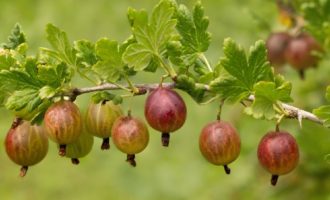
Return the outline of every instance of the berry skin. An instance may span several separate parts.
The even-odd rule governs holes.
[[[29,166],[35,165],[36,164],[43,160],[46,155],[48,151],[48,140],[47,136],[43,127],[35,125],[31,125],[29,121],[23,121],[18,119],[13,124],[12,128],[8,132],[5,141],[5,146],[6,152],[10,159],[18,165],[22,166],[20,175],[21,177],[25,176]]]
[[[97,104],[93,102],[90,103],[85,117],[86,129],[87,127],[88,132],[97,137],[102,138],[103,138],[103,142],[101,146],[102,151],[103,150],[108,149],[110,148],[109,139],[111,136],[111,131],[114,121],[119,117],[123,115],[122,108],[118,105],[114,105],[112,101],[104,101],[102,102]]]
[[[66,145],[73,143],[78,140],[79,137],[82,130],[82,121],[80,112],[78,107],[71,101],[62,100],[55,103],[50,107],[48,109],[45,114],[44,119],[44,124],[49,138],[60,145],[59,155],[65,156]]]
[[[279,32],[275,33],[272,33],[268,38],[266,42],[267,52],[268,59],[273,66],[279,67],[285,64],[286,62],[285,55],[285,51],[287,47],[287,46],[291,39],[291,37],[288,33],[284,32]]]
[[[291,40],[285,52],[285,56],[287,61],[292,67],[300,72],[301,78],[304,78],[304,70],[305,70],[310,67],[314,67],[318,64],[319,58],[318,56],[313,53],[317,52],[321,53],[322,52],[322,48],[318,42],[311,36],[305,33],[302,34],[292,39]]]
[[[83,131],[78,139],[78,140],[73,143],[67,145],[66,148],[66,157],[71,158],[72,163],[76,165],[78,165],[80,161],[78,159],[84,157],[89,154],[92,149],[94,141],[94,137],[90,134],[85,131]]]
[[[148,144],[149,140],[149,134],[148,129],[145,123],[141,120],[133,117],[129,114],[128,116],[124,116],[117,119],[114,124],[112,128],[112,135],[113,141],[116,147],[122,152],[127,154],[127,160],[125,160],[135,167],[136,163],[134,159],[135,158],[135,154],[139,153],[145,149]]]
[[[230,123],[218,120],[208,124],[202,129],[201,134],[199,140],[199,147],[202,154],[209,162],[215,165],[223,165],[226,173],[230,175],[230,170],[227,165],[236,160],[239,155],[241,146],[240,137],[235,129]]]
[[[257,153],[260,164],[269,172],[272,174],[271,184],[275,186],[277,182],[278,176],[286,174],[290,172],[297,166],[299,159],[299,151],[298,146],[294,137],[287,132],[283,131],[279,131],[277,132],[268,132],[261,140],[259,144]]]
[[[179,94],[172,89],[166,88],[160,86],[156,89],[151,92],[147,98],[145,105],[145,116],[148,123],[151,127],[158,131],[162,132],[162,142],[163,146],[169,146],[170,133],[175,131],[182,127],[186,119],[187,111],[186,106],[183,100]]]

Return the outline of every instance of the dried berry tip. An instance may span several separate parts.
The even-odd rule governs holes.
[[[59,155],[63,157],[64,156],[66,155],[66,145],[60,145],[59,150]]]
[[[224,169],[227,175],[228,174],[229,175],[231,171],[230,168],[226,165],[224,165]]]
[[[131,166],[136,167],[135,155],[133,154],[127,154],[127,159],[126,160]]]
[[[304,70],[299,70],[299,75],[301,80],[304,80],[305,78],[305,74]]]
[[[11,126],[12,129],[14,129],[18,126],[23,122],[22,118],[15,118]]]
[[[170,134],[168,133],[162,133],[161,139],[162,143],[162,144],[164,147],[168,147],[169,145],[170,138]]]
[[[20,170],[20,175],[19,173],[20,177],[24,177],[26,174],[28,170],[28,166],[22,166]]]
[[[101,147],[102,150],[106,150],[110,149],[110,139],[108,138],[103,138],[103,141]]]
[[[80,163],[79,159],[75,158],[72,158],[71,160],[72,164],[77,165]]]
[[[275,186],[278,180],[278,177],[280,176],[276,175],[272,175],[271,179],[271,183],[274,187]]]

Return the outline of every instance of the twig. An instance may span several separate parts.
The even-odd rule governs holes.
[[[299,123],[301,123],[301,119],[305,119],[322,125],[324,124],[324,121],[320,119],[315,115],[312,113],[285,103],[281,103],[280,105],[282,106],[284,110],[288,113],[287,117],[290,118],[294,118],[299,120]],[[66,95],[72,97],[70,98],[75,98],[80,95],[82,94],[100,91],[111,90],[118,90],[123,89],[116,85],[109,83],[105,83],[103,84],[98,86],[82,88],[76,88]],[[147,90],[151,90],[155,89],[159,87],[159,83],[153,83],[147,84],[137,84],[133,85],[140,91],[134,95],[141,95],[146,94]],[[167,82],[168,83],[162,83],[162,87],[172,88],[176,88],[176,84]],[[206,90],[210,90],[210,87],[208,85],[202,84],[197,83],[196,86],[202,87]],[[256,99],[253,95],[248,96],[248,100],[253,101]],[[124,85],[124,87],[129,88],[130,86],[128,85]]]
[[[283,103],[279,104],[282,106],[284,110],[288,113],[288,117],[290,118],[294,118],[299,120],[299,124],[301,120],[302,119],[306,119],[311,121],[322,125],[324,124],[323,120],[319,119],[317,116],[312,113],[301,109],[288,104]],[[256,98],[252,95],[251,95],[247,98],[251,101],[254,101],[255,99]]]

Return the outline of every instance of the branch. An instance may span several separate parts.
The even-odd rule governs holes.
[[[301,124],[302,119],[304,119],[323,125],[324,121],[320,119],[315,115],[312,113],[293,106],[288,104],[282,103],[281,102],[281,106],[285,109],[284,110],[288,112],[288,118],[293,118],[298,119],[299,123]],[[72,100],[73,99],[82,94],[100,91],[111,90],[118,90],[123,89],[116,85],[109,83],[105,83],[103,84],[98,86],[82,88],[76,88],[67,94],[67,96],[70,96]],[[146,83],[144,84],[135,84],[134,86],[139,89],[139,92],[134,94],[135,95],[142,95],[147,93],[145,92],[155,89],[159,87],[159,83]],[[162,83],[163,88],[164,87],[171,88],[175,88],[177,84],[168,82],[166,83]],[[210,90],[210,87],[208,85],[202,84],[197,83],[196,85],[204,87],[205,90]],[[253,95],[249,95],[248,100],[253,101],[256,99]],[[129,89],[130,88],[127,84],[124,87]]]

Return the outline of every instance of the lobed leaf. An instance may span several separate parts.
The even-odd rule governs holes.
[[[172,36],[176,24],[176,20],[172,19],[174,11],[173,3],[168,0],[162,0],[153,10],[149,20],[146,11],[137,11],[133,9],[129,9],[128,14],[129,21],[132,26],[132,31],[137,43],[129,45],[123,55],[123,59],[128,65],[130,67],[134,68],[134,70],[139,71],[144,70],[148,67],[150,63],[158,65],[161,57],[165,55],[167,42],[168,43]]]
[[[208,49],[210,42],[210,34],[207,30],[209,23],[208,18],[204,16],[204,9],[199,1],[194,8],[193,13],[190,12],[188,8],[184,5],[180,5],[177,11],[176,17],[177,21],[176,27],[181,36],[181,42],[184,47],[186,53],[197,53],[204,52]]]
[[[96,44],[95,48],[96,50],[96,55],[101,59],[91,68],[104,80],[106,80],[111,82],[115,82],[120,79],[122,75],[124,72],[124,63],[122,60],[122,51],[120,51],[120,46],[119,46],[117,41],[112,41],[106,38],[104,38],[99,40]]]
[[[313,110],[313,113],[318,117],[324,121],[324,126],[328,128],[330,128],[330,105],[325,105]]]
[[[67,36],[65,32],[61,30],[57,27],[52,24],[47,24],[46,29],[47,39],[48,41],[55,50],[55,51],[61,59],[69,64],[74,66],[75,64],[75,54]],[[48,52],[52,52],[50,51],[45,51]],[[54,56],[54,51],[53,54]]]
[[[276,115],[275,109],[277,105],[278,106],[279,106],[278,102],[291,102],[292,100],[290,96],[291,91],[292,87],[291,83],[287,82],[286,82],[278,87],[276,85],[274,82],[269,82],[261,81],[254,86],[255,95],[255,99],[252,104],[253,105],[245,110],[247,114],[249,114],[256,118],[260,118],[273,119]]]
[[[21,26],[18,24],[16,24],[12,30],[11,33],[8,38],[8,42],[0,45],[6,49],[15,49],[20,45],[26,42],[25,34],[21,31]]]

